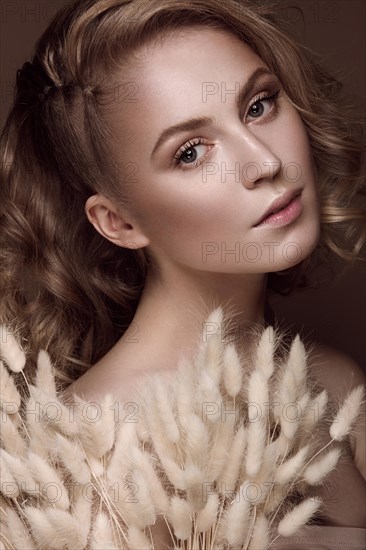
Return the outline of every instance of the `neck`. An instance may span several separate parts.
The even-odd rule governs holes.
[[[144,349],[145,357],[154,358],[162,364],[175,363],[180,354],[191,356],[190,350],[195,350],[199,341],[202,341],[202,332],[204,323],[211,311],[221,305],[230,325],[230,331],[238,332],[240,338],[235,338],[239,348],[247,346],[251,338],[255,332],[269,324],[274,324],[274,315],[266,299],[266,290],[267,276],[263,274],[228,274],[222,273],[190,272],[181,268],[171,269],[168,274],[155,276],[149,271],[133,322],[138,334],[138,340],[141,344],[141,353]]]

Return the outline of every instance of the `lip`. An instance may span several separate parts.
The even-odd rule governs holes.
[[[257,227],[268,224],[273,225],[286,225],[296,219],[301,212],[303,208],[302,202],[300,196],[302,192],[301,188],[296,190],[290,190],[285,193],[279,198],[274,201],[273,202],[253,227]],[[280,209],[277,213],[272,214],[273,211]]]

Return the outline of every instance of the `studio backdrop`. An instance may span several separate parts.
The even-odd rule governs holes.
[[[366,346],[366,311],[365,264],[350,269],[340,280],[335,279],[340,266],[334,262],[327,270],[321,269],[316,273],[314,288],[295,292],[289,297],[273,296],[271,302],[279,320],[283,318],[306,338],[318,340],[346,352],[365,368]],[[366,99],[365,71],[366,61],[366,43],[365,36],[366,0],[281,0],[280,5],[280,16],[304,45],[319,54],[326,68],[330,69],[343,82],[354,108],[361,114],[365,113]],[[1,128],[9,110],[13,95],[16,71],[31,56],[33,45],[54,15],[68,0],[1,0]]]

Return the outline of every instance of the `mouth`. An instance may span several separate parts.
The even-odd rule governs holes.
[[[302,189],[294,191],[292,191],[286,194],[278,200],[274,201],[270,207],[257,223],[252,227],[259,227],[265,225],[280,226],[287,225],[295,220],[299,216],[303,209],[303,206],[301,198]]]

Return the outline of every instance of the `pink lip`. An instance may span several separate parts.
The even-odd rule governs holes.
[[[303,206],[300,195],[297,195],[288,205],[278,212],[267,217],[260,223],[253,227],[260,227],[264,225],[280,226],[284,226],[289,224],[295,220],[301,213],[303,209]]]

